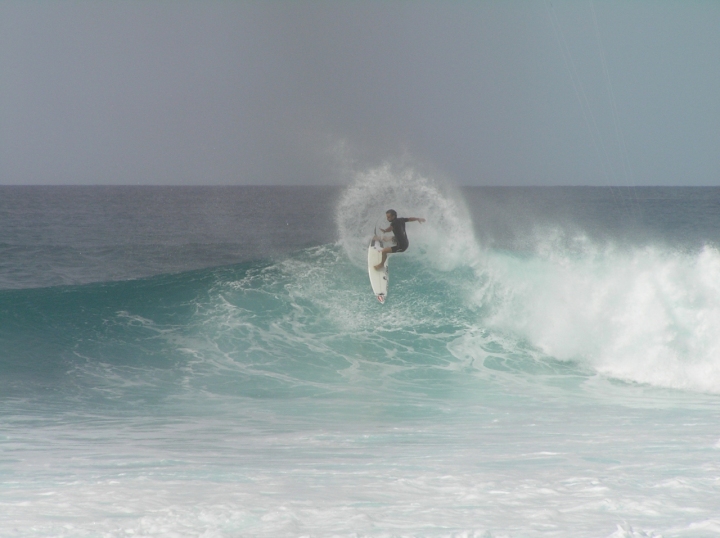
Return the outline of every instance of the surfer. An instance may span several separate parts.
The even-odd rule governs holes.
[[[386,262],[388,253],[398,253],[403,252],[408,248],[409,244],[405,229],[405,223],[416,221],[420,223],[426,222],[424,218],[413,217],[407,218],[397,216],[397,212],[393,209],[386,210],[386,217],[390,225],[387,229],[379,228],[382,232],[386,233],[392,230],[395,237],[396,246],[386,247],[381,250],[382,255],[382,259],[380,264],[373,266],[377,270],[381,270]]]

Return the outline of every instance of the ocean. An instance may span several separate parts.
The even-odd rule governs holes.
[[[359,173],[343,187],[0,187],[0,536],[35,537],[558,537],[579,538],[718,537],[720,526],[720,188],[580,187],[457,187],[414,171],[386,166]],[[408,222],[409,251],[389,257],[390,283],[387,303],[380,304],[370,290],[366,264],[367,243],[389,207],[406,217],[426,217],[427,223]]]

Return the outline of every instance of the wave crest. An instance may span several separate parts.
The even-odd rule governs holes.
[[[720,393],[720,333],[716,330],[720,322],[720,251],[709,246],[696,255],[655,247],[640,248],[624,251],[609,247],[601,249],[585,244],[581,252],[565,250],[556,243],[538,249],[533,256],[522,258],[496,252],[490,255],[488,269],[494,282],[493,315],[487,320],[490,326],[522,336],[547,354],[558,359],[581,363],[608,377],[663,387]]]

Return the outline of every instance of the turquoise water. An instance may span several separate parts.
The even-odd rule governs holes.
[[[91,188],[79,204],[77,192],[23,194],[26,209],[54,205],[66,232],[48,215],[42,226],[5,205],[2,244],[6,254],[0,296],[0,477],[0,534],[7,536],[244,536],[708,537],[720,535],[720,357],[720,252],[715,245],[715,190],[457,190],[408,171],[377,169],[360,176],[346,189],[226,191],[126,191],[112,211]],[[390,200],[401,215],[427,217],[427,224],[409,223],[410,251],[390,258],[390,296],[383,306],[372,296],[363,259],[367,237]],[[287,233],[288,215],[304,230],[300,240]],[[262,202],[276,219],[243,211]],[[93,248],[90,268],[76,253]],[[127,221],[123,233],[107,222]]]

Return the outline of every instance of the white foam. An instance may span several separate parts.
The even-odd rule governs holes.
[[[484,406],[457,409],[463,421],[389,419],[381,414],[360,420],[331,415],[332,402],[316,401],[301,414],[289,410],[304,404],[296,399],[288,406],[278,402],[247,399],[227,402],[226,411],[203,417],[175,416],[171,419],[129,416],[58,424],[55,418],[28,430],[15,429],[3,448],[17,461],[0,495],[0,526],[12,536],[247,536],[270,537],[311,536],[431,536],[435,537],[608,536],[615,538],[658,538],[657,528],[671,536],[712,536],[719,524],[714,518],[713,471],[693,473],[699,461],[690,460],[675,468],[678,445],[663,444],[668,434],[662,424],[651,425],[644,441],[628,446],[625,423],[607,415],[589,425],[595,410],[580,406],[578,415],[568,416],[565,408],[536,409],[538,424],[520,417],[533,412],[523,405],[508,417],[509,407],[497,407],[490,415]],[[659,460],[686,477],[692,496],[684,496],[671,483],[652,487]],[[591,444],[587,435],[598,426],[603,433]],[[602,462],[600,456],[623,459],[623,463]]]
[[[567,249],[568,241],[554,237],[540,243],[534,255],[524,257],[493,252],[488,259],[488,268],[494,283],[493,298],[496,309],[490,322],[492,326],[524,337],[545,353],[559,359],[579,361],[610,377],[658,386],[720,393],[720,285],[720,252],[711,246],[694,255],[651,246],[623,251],[611,247],[597,248],[581,236]],[[488,302],[487,292],[482,292],[475,300]]]
[[[607,538],[662,538],[662,535],[657,534],[652,531],[634,530],[632,526],[625,523],[617,526],[617,530]]]

